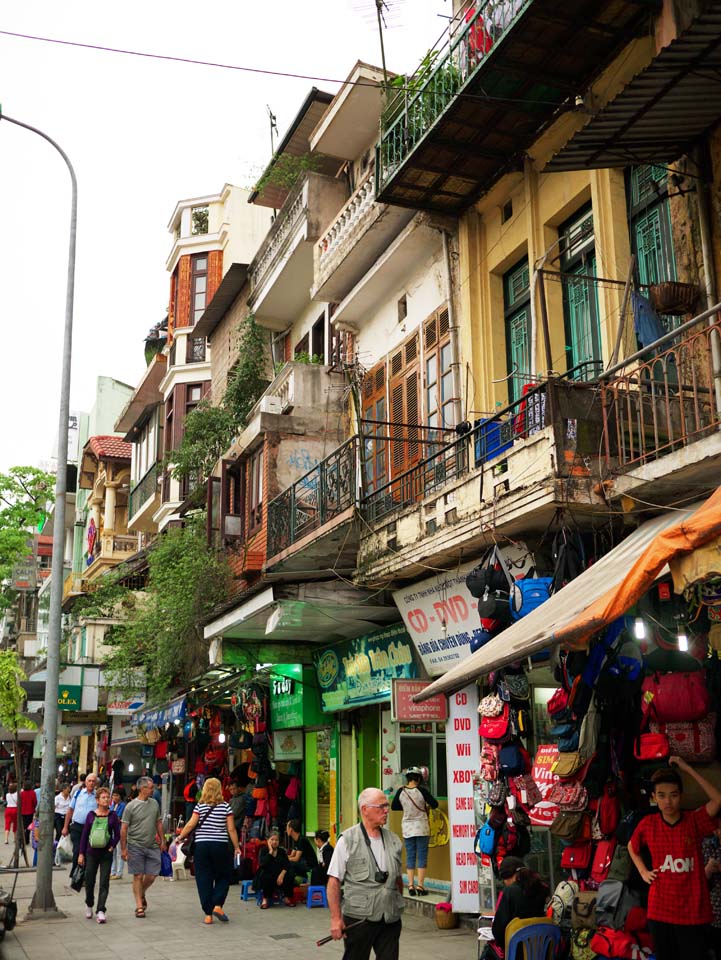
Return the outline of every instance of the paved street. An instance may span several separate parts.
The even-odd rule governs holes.
[[[99,957],[127,960],[189,960],[242,948],[244,955],[259,960],[271,957],[293,960],[337,960],[342,954],[342,945],[333,943],[317,949],[315,941],[328,933],[328,911],[321,908],[308,910],[304,905],[291,909],[280,906],[261,912],[253,902],[242,903],[239,899],[239,887],[232,887],[226,907],[231,922],[204,927],[194,881],[156,881],[148,896],[148,915],[144,921],[133,917],[133,902],[129,880],[112,881],[107,913],[108,921],[104,926],[84,919],[84,898],[70,890],[66,871],[54,873],[54,888],[57,905],[67,916],[57,920],[24,920],[36,881],[33,873],[20,874],[16,893],[21,921],[0,946],[2,960],[95,960]],[[476,960],[476,939],[470,930],[438,931],[433,921],[410,913],[405,918],[401,946],[401,958],[428,954],[429,950],[444,960]],[[10,877],[0,875],[4,887]]]

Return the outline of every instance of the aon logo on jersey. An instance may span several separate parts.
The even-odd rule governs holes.
[[[694,858],[673,858],[669,853],[666,857],[661,867],[659,868],[661,872],[669,871],[673,873],[688,873],[692,871],[694,867]]]

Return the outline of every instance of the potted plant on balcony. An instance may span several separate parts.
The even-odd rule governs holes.
[[[654,308],[659,314],[668,315],[689,314],[694,311],[700,295],[699,285],[677,281],[666,281],[650,285],[649,290],[649,297]]]

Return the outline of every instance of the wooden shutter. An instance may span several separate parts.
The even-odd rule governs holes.
[[[391,472],[393,478],[407,470],[420,460],[421,454],[420,431],[412,428],[419,423],[419,335],[417,332],[410,337],[390,356],[390,419],[393,423],[391,430]]]
[[[386,363],[382,362],[367,372],[363,380],[361,392],[362,416],[363,420],[378,421],[364,425],[363,447],[364,451],[364,480],[368,491],[376,490],[388,480],[388,443],[386,438],[388,429],[387,423],[388,417],[386,407]]]

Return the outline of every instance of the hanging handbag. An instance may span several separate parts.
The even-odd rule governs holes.
[[[644,679],[642,689],[645,701],[650,703],[650,717],[660,723],[688,722],[700,720],[709,712],[710,700],[704,670],[687,673],[656,673]]]
[[[647,761],[660,760],[669,756],[670,751],[669,738],[663,733],[642,733],[635,742],[634,747],[634,755],[637,760],[642,761]]]
[[[499,775],[499,757],[500,749],[498,745],[484,741],[481,751],[480,762],[481,770],[481,774],[484,780],[489,781],[493,781],[497,779]]]
[[[512,697],[519,700],[528,700],[530,695],[530,688],[528,678],[525,672],[514,674],[505,672],[504,678]]]
[[[588,795],[584,786],[580,782],[564,783],[554,783],[546,797],[546,802],[559,806],[561,810],[569,812],[577,812],[585,810],[588,804]]]
[[[568,870],[587,870],[591,862],[592,850],[592,846],[590,842],[580,842],[566,846],[563,850],[561,858],[561,868]]]
[[[590,839],[590,821],[585,812],[561,812],[555,818],[549,829],[552,834],[562,840],[571,842],[581,839],[581,834],[585,833],[584,821],[588,821],[588,839]]]
[[[650,729],[653,734],[665,735],[668,740],[670,753],[678,756],[690,763],[700,764],[713,762],[716,758],[716,742],[715,735],[716,713],[710,713],[704,718],[697,721],[666,723],[650,722]]]
[[[487,717],[492,718],[497,717],[503,713],[504,703],[497,694],[492,694],[485,697],[481,700],[478,708],[478,712],[483,717]]]
[[[573,776],[583,767],[585,762],[583,757],[577,752],[562,753],[552,766],[552,773],[561,778],[565,778]]]
[[[571,922],[572,928],[576,930],[581,929],[595,929],[595,915],[596,891],[586,890],[578,893],[574,898],[572,907]]]
[[[543,798],[541,791],[531,774],[524,773],[511,779],[510,784],[511,792],[518,802],[529,808],[533,807],[540,802]]]
[[[615,838],[601,841],[597,844],[593,858],[591,870],[591,879],[599,885],[608,878],[608,873],[612,863],[617,842]]]
[[[511,716],[509,704],[505,703],[503,707],[501,714],[495,717],[483,717],[480,726],[480,733],[483,738],[500,743],[508,739]]]
[[[547,712],[552,719],[564,714],[568,706],[568,692],[563,688],[559,688],[550,698],[547,703]]]

